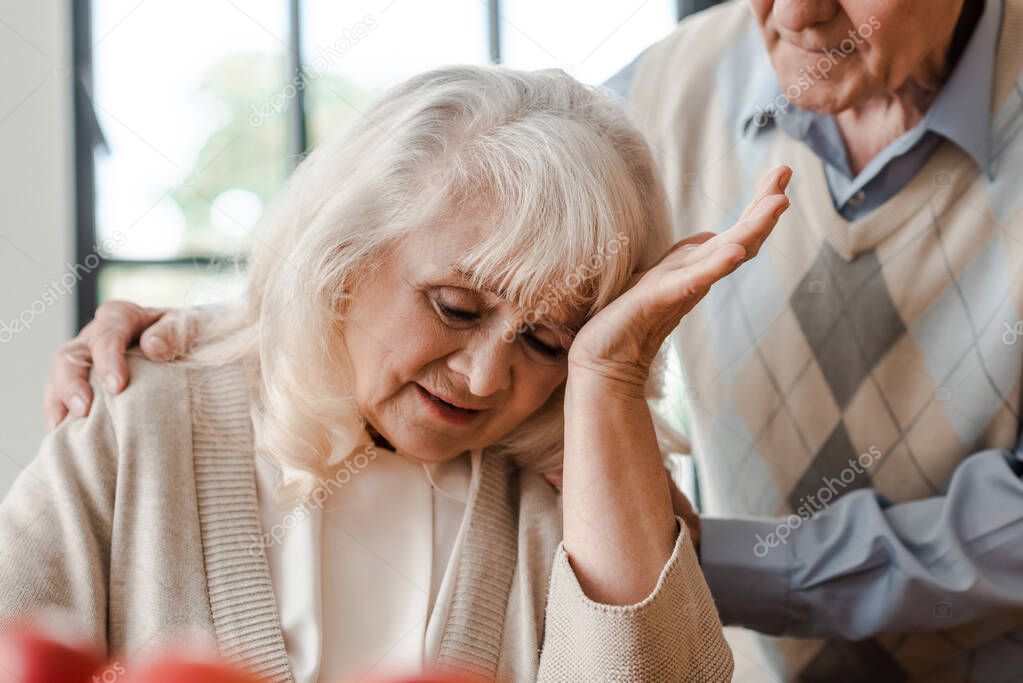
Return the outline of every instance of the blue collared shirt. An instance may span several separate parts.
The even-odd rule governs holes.
[[[784,98],[778,79],[768,59],[760,60],[753,76],[754,95],[739,115],[744,135],[755,136],[776,124],[790,136],[807,144],[824,163],[825,174],[835,208],[849,221],[865,216],[905,187],[945,139],[949,140],[965,151],[990,179],[990,154],[988,138],[996,54],[1004,0],[986,0],[984,11],[955,67],[932,105],[920,123],[891,142],[858,174],[853,174],[841,135],[833,117],[799,108]],[[773,103],[784,103],[779,110]]]
[[[741,136],[755,136],[776,125],[788,135],[807,144],[824,163],[826,178],[835,208],[849,221],[864,217],[907,185],[943,141],[947,139],[964,150],[987,176],[991,177],[990,152],[988,138],[997,46],[1003,11],[1003,0],[986,0],[984,11],[960,58],[936,99],[920,123],[888,144],[857,176],[852,173],[842,137],[832,116],[804,110],[790,104],[777,109],[773,103],[787,101],[765,50],[751,77],[750,98],[744,105],[738,118]],[[603,85],[627,99],[633,75],[641,55]]]

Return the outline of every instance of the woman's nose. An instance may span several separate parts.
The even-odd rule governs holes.
[[[838,0],[774,0],[772,12],[780,27],[792,32],[799,32],[816,24],[825,23],[832,19],[839,10]]]
[[[468,377],[470,392],[476,396],[487,397],[510,387],[511,379],[510,351],[512,345],[505,341],[500,334],[492,334],[485,338],[481,337],[475,340],[469,345],[449,357],[449,369]]]

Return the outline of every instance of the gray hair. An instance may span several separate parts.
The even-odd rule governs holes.
[[[557,302],[595,313],[623,292],[634,271],[652,266],[670,246],[669,218],[663,192],[648,147],[617,105],[602,91],[582,85],[560,70],[523,72],[494,67],[452,67],[419,74],[389,91],[348,130],[330,136],[298,167],[262,222],[263,239],[253,251],[245,309],[220,321],[195,358],[222,359],[229,355],[248,355],[258,369],[258,396],[266,451],[279,462],[309,475],[291,483],[292,493],[303,496],[322,475],[330,454],[352,452],[366,433],[350,390],[354,383],[339,331],[355,281],[382,263],[390,249],[410,231],[444,223],[435,219],[449,212],[483,209],[493,228],[457,265],[481,280],[476,286],[499,286],[511,300],[526,307],[541,306],[557,291]],[[524,466],[546,471],[560,465],[563,446],[563,384],[540,409],[487,451],[508,453]]]

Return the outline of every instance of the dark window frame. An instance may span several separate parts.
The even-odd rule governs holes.
[[[98,302],[100,274],[105,267],[118,265],[168,267],[187,265],[214,267],[226,264],[218,257],[194,257],[153,260],[108,258],[94,248],[97,243],[95,164],[95,148],[104,143],[91,101],[93,87],[92,42],[92,0],[70,0],[72,8],[72,43],[74,84],[73,103],[75,157],[75,228],[76,262],[95,261],[97,266],[83,273],[77,288],[76,305],[77,330],[93,319]],[[289,158],[297,165],[308,151],[308,121],[303,84],[299,86],[289,109],[288,141]],[[288,42],[290,72],[299,74],[304,67],[302,56],[302,0],[287,0],[289,25]],[[490,63],[501,64],[503,59],[502,0],[487,0],[487,30]],[[676,0],[678,19],[714,4],[721,0]],[[302,84],[303,78],[295,81]]]
[[[76,302],[76,329],[80,329],[92,319],[99,302],[99,278],[103,269],[110,266],[149,266],[158,267],[203,266],[213,268],[226,268],[238,262],[232,255],[187,257],[163,259],[124,259],[106,257],[93,247],[98,243],[96,212],[95,149],[104,143],[91,101],[93,87],[92,72],[92,0],[71,0],[73,25],[72,46],[74,61],[74,113],[76,216],[76,263],[84,263],[88,257],[98,265],[84,273],[78,284]],[[292,170],[308,151],[307,119],[303,79],[298,78],[295,97],[290,102],[288,113],[288,158],[292,160]],[[303,67],[301,48],[302,31],[301,0],[287,0],[289,73],[298,74]]]

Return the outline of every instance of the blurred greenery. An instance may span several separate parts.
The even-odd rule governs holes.
[[[183,251],[185,255],[223,256],[243,255],[251,244],[246,218],[233,216],[229,210],[219,211],[210,204],[228,190],[243,190],[255,196],[263,208],[282,186],[292,166],[288,144],[289,108],[294,105],[287,62],[284,57],[255,53],[237,53],[211,66],[202,79],[198,94],[213,99],[222,121],[202,145],[191,170],[171,192],[171,196],[182,212],[187,226]],[[370,99],[371,93],[336,74],[307,74],[306,106],[308,138],[311,146],[350,119]],[[215,227],[226,223],[237,228],[225,231]]]
[[[167,254],[167,258],[201,256],[224,260],[223,266],[181,265],[106,266],[99,281],[100,300],[124,297],[145,305],[163,306],[210,302],[240,292],[241,276],[231,265],[247,254],[254,238],[249,226],[282,186],[293,165],[288,143],[289,109],[292,105],[287,58],[258,53],[236,53],[212,65],[202,78],[196,95],[217,122],[200,148],[190,171],[182,176],[169,195],[184,217],[186,228],[180,253]],[[375,93],[357,86],[335,73],[307,73],[306,105],[308,142],[311,147],[344,125],[366,107]],[[243,216],[217,198],[240,196],[238,191],[244,191]]]

